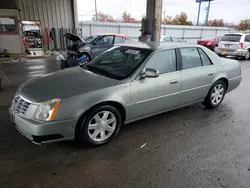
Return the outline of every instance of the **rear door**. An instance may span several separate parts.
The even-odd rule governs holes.
[[[94,58],[110,48],[113,47],[114,41],[114,36],[109,35],[111,36],[106,36],[100,37],[97,41],[96,40],[94,44],[92,44],[91,51],[92,57]]]
[[[190,48],[182,48],[181,47],[180,52],[182,59],[182,72],[181,70],[182,82],[180,105],[185,105],[203,100],[206,96],[212,84],[216,71],[216,67],[214,66],[209,58],[205,52],[200,48],[197,48],[194,47]]]

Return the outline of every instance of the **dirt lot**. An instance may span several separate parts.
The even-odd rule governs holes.
[[[131,124],[122,128],[120,135],[111,143],[105,146],[92,148],[84,146],[80,147],[75,146],[73,142],[59,143],[39,146],[35,145],[18,133],[8,120],[8,109],[13,95],[19,84],[31,77],[42,75],[57,70],[59,65],[49,60],[33,60],[28,62],[8,63],[0,63],[0,70],[5,72],[12,84],[4,83],[4,91],[0,92],[0,187],[21,187],[25,188],[32,187],[75,187],[102,187],[112,188],[123,187],[150,188],[154,187],[193,188],[206,188],[233,187],[237,188],[250,187],[250,107],[249,103],[250,91],[250,61],[241,61],[243,78],[242,83],[238,89],[227,95],[222,105],[217,110],[207,110],[200,104],[195,105],[177,110]]]

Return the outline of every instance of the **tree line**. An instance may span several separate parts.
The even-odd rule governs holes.
[[[133,17],[129,12],[125,11],[124,11],[121,16],[120,18],[115,18],[112,16],[108,14],[106,14],[102,12],[98,12],[97,15],[93,15],[92,21],[106,22],[119,23],[117,22],[124,23],[141,23],[141,20],[139,20]],[[208,25],[208,26],[215,27],[225,27],[223,26],[229,27],[233,27],[238,30],[242,31],[249,30],[250,28],[250,19],[243,20],[242,19],[238,25],[236,25],[232,23],[225,23],[223,19],[212,19],[214,20],[209,20]],[[162,18],[162,24],[167,25],[193,25],[193,23],[187,19],[189,18],[185,12],[183,12],[174,17],[167,15],[166,16]],[[200,24],[203,25],[205,24]]]

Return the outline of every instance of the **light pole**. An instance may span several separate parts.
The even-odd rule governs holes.
[[[96,0],[94,0],[95,2],[95,15],[96,21],[98,21],[97,8],[97,4]]]
[[[197,26],[199,26],[199,20],[200,16],[201,2],[199,2],[198,14],[197,19]]]
[[[207,10],[206,19],[205,26],[208,26],[209,13],[210,11],[211,0],[209,0]]]

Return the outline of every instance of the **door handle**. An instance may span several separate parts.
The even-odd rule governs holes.
[[[211,76],[215,73],[211,72],[206,75]]]
[[[173,84],[179,83],[178,82],[178,80],[172,80],[168,83]]]

